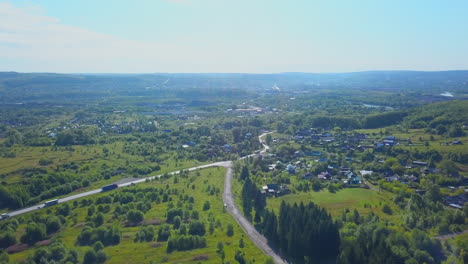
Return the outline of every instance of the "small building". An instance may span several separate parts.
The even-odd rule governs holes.
[[[412,164],[418,166],[427,166],[427,162],[419,161],[413,161]]]
[[[286,168],[286,171],[291,174],[295,174],[295,170],[296,168],[294,165],[290,164],[288,164]]]
[[[367,175],[369,176],[372,175],[373,171],[366,170],[363,170],[359,171],[359,172],[362,177],[368,176]]]
[[[322,172],[317,175],[318,179],[327,180],[328,180],[332,179],[332,175],[329,172],[325,171],[326,172]]]
[[[395,175],[385,177],[385,180],[389,182],[393,182],[398,181],[400,180],[400,176],[396,174],[393,174]]]
[[[321,156],[321,152],[319,151],[305,151],[305,155],[308,156]]]
[[[232,150],[232,146],[229,144],[225,144],[223,147],[224,151],[226,152],[230,152]]]
[[[348,179],[348,184],[353,184],[353,185],[357,184],[361,184],[362,182],[361,178],[359,176],[353,175],[355,176]]]
[[[302,157],[303,156],[303,152],[298,150],[299,151],[295,151],[294,156],[294,157],[299,158],[297,157]]]

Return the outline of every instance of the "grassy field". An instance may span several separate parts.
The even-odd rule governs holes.
[[[157,163],[146,160],[143,156],[127,154],[123,150],[124,146],[124,142],[114,142],[116,143],[101,145],[73,146],[72,148],[60,147],[56,149],[49,147],[38,147],[16,146],[11,150],[16,153],[16,157],[12,158],[0,157],[0,181],[7,184],[20,184],[26,178],[21,174],[21,170],[33,168],[46,168],[53,170],[64,165],[73,162],[79,166],[79,169],[70,171],[79,179],[88,178],[90,182],[89,186],[74,191],[73,193],[83,192],[101,187],[119,180],[123,178],[134,177],[145,177],[162,174],[189,168],[208,163],[209,162],[199,162],[198,160],[176,159],[176,153],[171,152],[167,152],[161,155],[161,162]],[[144,167],[159,165],[161,169],[146,175],[139,175],[128,173],[128,172],[105,179],[100,176],[101,168],[106,167],[110,168],[138,166]],[[45,166],[39,165],[39,159],[47,159],[52,161],[52,164]],[[103,151],[106,147],[109,151],[107,155]],[[55,197],[58,198],[70,195],[70,194]]]
[[[274,197],[267,199],[267,207],[277,212],[279,211],[279,208],[282,201],[293,204],[303,202],[305,203],[312,202],[324,208],[334,217],[339,217],[345,209],[353,210],[356,209],[363,215],[373,212],[382,218],[395,220],[399,217],[397,208],[391,200],[392,194],[385,192],[378,192],[370,189],[354,188],[347,188],[339,190],[335,193],[331,193],[327,190],[322,190],[318,192],[314,192],[312,191],[304,193],[289,194],[276,198]],[[393,209],[394,215],[388,215],[382,212],[381,208],[384,203],[387,203]]]
[[[179,182],[175,184],[173,178],[141,184],[131,188],[144,188],[152,186],[162,187],[167,185],[195,198],[194,209],[199,212],[201,221],[205,222],[207,233],[207,247],[188,251],[166,253],[167,242],[145,242],[135,243],[134,238],[140,227],[123,227],[123,223],[113,218],[110,213],[105,215],[105,225],[121,225],[122,239],[119,245],[106,247],[104,251],[111,258],[105,263],[196,263],[194,257],[205,254],[209,259],[203,263],[220,263],[221,259],[216,252],[218,242],[223,242],[227,261],[234,263],[234,255],[237,249],[245,253],[246,259],[255,263],[264,263],[266,257],[248,238],[242,229],[224,209],[222,197],[225,169],[221,168],[210,168],[196,172],[192,172],[188,178],[179,178]],[[76,223],[67,218],[67,225],[60,233],[53,235],[52,239],[60,238],[68,248],[75,248],[79,251],[81,258],[88,247],[76,246],[76,239],[84,224],[87,213],[87,207],[77,207],[72,210],[76,215]],[[145,215],[145,220],[151,220],[158,219],[164,221],[168,203],[152,203],[152,207]],[[32,254],[38,247],[34,247],[25,251],[10,255],[10,261],[15,263]],[[208,233],[208,219],[210,212],[222,226],[216,228],[213,234]],[[220,192],[210,196],[206,191],[208,185],[218,188]],[[234,225],[234,235],[230,237],[226,235],[226,229],[229,224]],[[211,204],[210,210],[204,212],[202,208],[206,200]],[[245,248],[239,248],[239,241],[243,237]],[[178,199],[177,195],[171,196],[174,202]],[[46,214],[45,210],[34,214]],[[102,193],[97,196],[109,195],[109,193]],[[195,185],[195,190],[187,186]],[[112,204],[111,213],[116,205]],[[24,229],[24,224],[18,229]],[[159,226],[155,226],[156,231]],[[118,192],[123,190],[115,190]]]

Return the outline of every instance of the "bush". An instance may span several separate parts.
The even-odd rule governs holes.
[[[10,231],[8,231],[0,235],[0,248],[6,248],[12,245],[16,244],[16,242],[17,242],[15,233]]]
[[[83,262],[89,264],[96,263],[97,261],[97,256],[95,251],[93,250],[95,249],[90,249],[85,253]]]
[[[95,228],[85,227],[78,236],[77,239],[78,244],[83,246],[88,245],[92,245],[98,241],[102,242],[105,246],[110,245],[115,245],[120,243],[121,238],[121,234],[119,228],[115,226],[111,227],[103,227]]]
[[[26,243],[31,245],[37,242],[45,239],[46,235],[46,228],[44,224],[31,222],[27,225],[26,230],[24,234],[21,238],[21,242]]]
[[[104,247],[103,243],[100,241],[98,241],[93,244],[93,249],[97,252],[103,249]]]
[[[52,216],[48,218],[47,218],[46,222],[46,226],[47,234],[50,234],[59,231],[61,227],[61,223],[58,217],[56,216]]]
[[[153,226],[146,226],[148,227],[144,227],[137,232],[136,236],[135,241],[145,241],[149,242],[153,240],[154,238],[154,230]]]
[[[167,241],[171,234],[171,229],[169,225],[166,224],[161,226],[158,232],[158,236],[157,241]]]
[[[127,220],[130,222],[134,223],[138,223],[142,221],[143,221],[144,217],[143,213],[141,211],[137,210],[130,210],[127,214]]]
[[[206,232],[204,223],[199,221],[194,221],[189,224],[189,234],[192,235],[204,236]]]
[[[206,247],[206,239],[202,237],[198,236],[183,235],[181,236],[177,236],[172,238],[168,241],[167,252],[170,253],[176,250],[180,251]]]
[[[384,204],[382,208],[382,211],[387,214],[390,215],[393,213],[391,208],[388,204]]]
[[[41,158],[38,162],[39,165],[42,166],[46,166],[52,164],[53,162],[52,160],[48,159]]]
[[[101,226],[104,222],[104,215],[102,213],[98,213],[94,219],[93,220],[94,224],[96,227]]]
[[[210,209],[210,202],[208,201],[206,201],[203,206],[203,211],[206,211]]]
[[[232,237],[234,234],[234,229],[232,224],[228,224],[227,229],[227,233],[226,231],[227,236]]]

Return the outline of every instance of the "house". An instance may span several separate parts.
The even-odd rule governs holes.
[[[283,185],[273,184],[268,184],[264,186],[263,185],[261,192],[263,194],[268,194],[272,195],[277,196],[283,195],[289,193],[290,191],[287,187]]]
[[[418,178],[416,176],[412,175],[411,175],[407,177],[408,181],[413,182],[417,182],[418,180]]]
[[[332,175],[328,172],[322,172],[316,176],[319,178],[317,179],[328,180],[332,179]]]
[[[468,203],[468,194],[466,193],[464,193],[459,195],[453,196],[446,196],[444,199],[444,203],[448,205],[454,204],[458,205],[462,207],[465,203]]]
[[[385,177],[385,180],[389,182],[393,182],[398,181],[400,180],[400,176],[396,174],[393,174],[395,175]]]
[[[375,147],[372,145],[358,145],[357,148],[363,151],[363,150],[372,149]]]
[[[348,178],[348,184],[361,184],[362,182],[361,178],[359,176],[355,176],[355,174],[353,178],[352,176],[349,180]]]
[[[299,158],[297,157],[302,157],[303,156],[303,152],[301,151],[295,151],[294,156],[294,157]]]
[[[223,147],[225,152],[230,152],[232,150],[232,146],[229,144],[225,144]]]
[[[310,180],[312,178],[313,174],[311,173],[306,173],[308,174],[304,174],[302,177],[302,179],[306,180]]]
[[[418,166],[427,166],[427,162],[417,161],[413,161],[412,164]]]
[[[346,174],[347,179],[342,181],[346,184],[354,185],[361,184],[362,182],[361,178],[353,173],[352,171],[348,171]]]
[[[349,179],[351,179],[357,177],[351,170],[344,172],[344,176],[345,176]]]
[[[288,164],[286,168],[286,171],[291,174],[295,174],[295,170],[296,168],[294,165],[290,164]]]
[[[305,151],[305,155],[308,156],[321,156],[321,152],[319,151]]]
[[[363,170],[359,171],[359,172],[362,177],[364,177],[368,175],[370,175],[368,176],[372,175],[373,171]]]

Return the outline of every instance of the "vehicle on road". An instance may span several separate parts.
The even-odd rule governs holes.
[[[118,185],[116,184],[112,184],[104,186],[101,188],[102,192],[104,192],[108,191],[118,188]]]
[[[54,200],[47,201],[44,203],[44,207],[52,206],[58,204],[59,202],[59,200],[58,199],[54,199]]]
[[[227,205],[228,204],[224,203],[224,207],[227,207]]]
[[[0,219],[5,219],[10,217],[10,215],[6,213],[4,213],[0,215]]]

